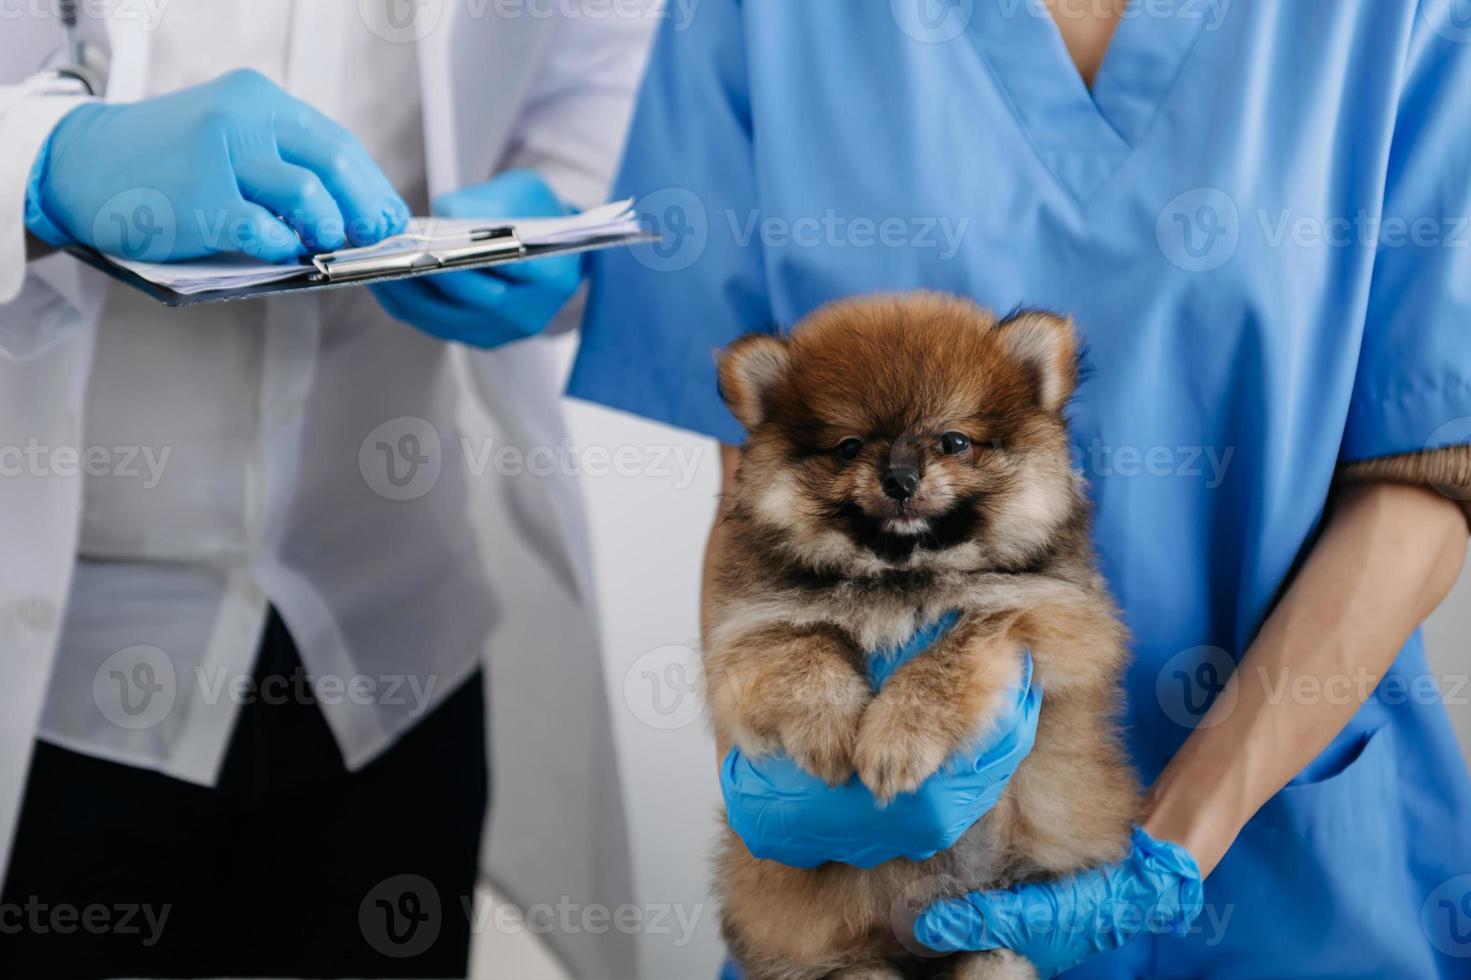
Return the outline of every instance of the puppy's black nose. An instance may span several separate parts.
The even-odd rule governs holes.
[[[886,495],[894,500],[902,502],[911,498],[917,490],[920,482],[920,476],[917,469],[910,467],[895,467],[887,472],[882,478],[881,485]]]

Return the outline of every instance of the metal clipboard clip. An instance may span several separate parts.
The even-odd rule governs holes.
[[[479,228],[463,234],[440,238],[422,235],[399,235],[370,246],[340,250],[311,256],[311,262],[316,271],[313,277],[316,281],[336,282],[413,273],[425,270],[486,263],[493,260],[509,261],[524,257],[527,252],[511,226]]]

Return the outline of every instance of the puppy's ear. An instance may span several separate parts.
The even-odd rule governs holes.
[[[1026,367],[1035,380],[1040,407],[1048,411],[1056,411],[1062,408],[1071,396],[1077,382],[1077,340],[1073,320],[1042,311],[1026,310],[1013,314],[997,325],[998,336],[1009,355]]]
[[[733,414],[747,430],[752,430],[763,421],[767,396],[784,375],[790,362],[790,350],[786,340],[773,334],[753,333],[739,338],[719,354],[717,375],[720,394]]]

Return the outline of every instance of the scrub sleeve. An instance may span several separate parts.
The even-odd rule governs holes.
[[[746,332],[774,329],[759,235],[743,243],[726,228],[726,216],[753,214],[759,201],[754,167],[744,45],[730,42],[743,34],[739,5],[707,3],[682,31],[666,20],[656,40],[613,197],[634,196],[643,219],[665,236],[662,243],[594,252],[591,267],[591,289],[578,352],[567,394],[736,444],[743,441],[742,429],[717,396],[715,352]]]
[[[1413,32],[1385,184],[1384,221],[1375,258],[1356,378],[1341,450],[1342,463],[1471,443],[1471,117],[1464,98],[1471,89],[1471,30],[1457,42],[1445,3],[1429,0]]]
[[[1431,486],[1457,501],[1471,520],[1471,149],[1467,114],[1452,107],[1453,92],[1465,93],[1471,82],[1471,62],[1465,51],[1471,32],[1458,41],[1444,4],[1426,3],[1412,40],[1389,164],[1384,206],[1385,222],[1377,250],[1358,369],[1341,454],[1340,482],[1386,481]]]

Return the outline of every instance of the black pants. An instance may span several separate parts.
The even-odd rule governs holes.
[[[488,788],[482,682],[478,672],[386,752],[359,772],[348,772],[317,704],[295,698],[243,704],[217,787],[209,789],[39,743],[36,748],[0,910],[0,975],[19,977],[153,976],[458,977],[466,974],[473,892]],[[273,611],[262,638],[255,676],[292,678],[301,662],[285,626]]]

